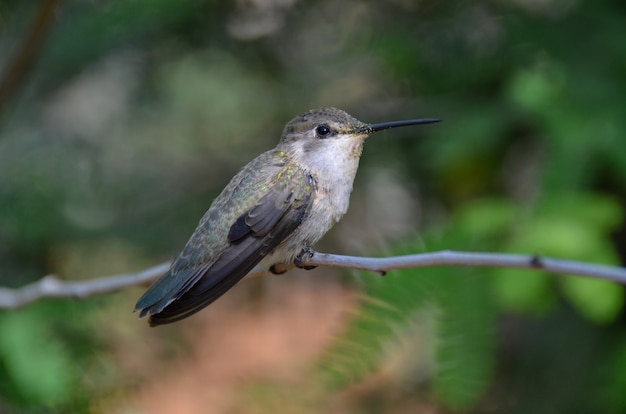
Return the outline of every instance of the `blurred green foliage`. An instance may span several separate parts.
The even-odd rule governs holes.
[[[366,227],[356,235],[341,227],[327,239],[333,251],[348,252],[346,237],[365,254],[400,254],[447,249],[527,253],[612,264],[624,263],[626,244],[623,210],[626,197],[626,76],[626,47],[623,24],[624,4],[618,1],[493,1],[251,2],[108,0],[97,2],[69,1],[60,4],[34,64],[19,68],[27,74],[0,112],[0,285],[17,287],[53,272],[71,279],[136,270],[176,254],[215,195],[242,164],[274,145],[286,120],[314,106],[337,106],[368,122],[435,115],[446,121],[436,126],[381,134],[367,143],[354,195],[375,203],[352,203],[351,217],[372,217],[382,234]],[[365,293],[360,309],[338,339],[321,357],[321,382],[336,392],[382,371],[397,387],[453,412],[617,413],[626,411],[626,342],[623,286],[608,282],[509,269],[430,268],[391,272],[386,278],[363,274],[353,283]],[[46,301],[18,311],[0,311],[0,412],[98,412],[93,400],[106,399],[134,386],[141,377],[121,378],[109,338],[128,336],[132,293],[82,302]],[[21,48],[39,2],[0,2],[0,82]],[[375,167],[388,169],[409,200],[380,199]],[[284,391],[261,386],[269,413]],[[402,412],[383,396],[368,412]],[[402,232],[383,225],[400,220]],[[302,392],[304,402],[318,398]]]
[[[357,380],[385,365],[385,347],[393,346],[395,354],[403,351],[398,345],[408,336],[397,328],[418,330],[426,337],[414,342],[412,350],[405,350],[404,361],[430,359],[430,352],[422,347],[424,341],[431,344],[435,366],[430,368],[435,391],[450,408],[458,409],[476,406],[492,380],[498,340],[494,330],[498,316],[505,312],[545,316],[559,307],[571,307],[594,324],[615,324],[623,311],[624,294],[622,286],[606,281],[563,276],[553,278],[546,274],[512,269],[453,269],[437,267],[395,271],[384,277],[362,274],[366,297],[360,311],[343,335],[327,353],[320,363],[329,383],[345,388],[347,382]],[[622,212],[618,204],[603,196],[550,198],[527,213],[518,205],[499,199],[476,200],[465,204],[455,212],[444,232],[439,229],[433,234],[426,234],[418,241],[387,252],[392,255],[410,254],[424,250],[424,245],[430,251],[467,249],[468,240],[472,240],[477,250],[495,250],[505,252],[537,252],[554,257],[575,258],[592,262],[617,263],[618,257],[605,235],[622,221]],[[603,397],[586,403],[584,412],[595,407],[615,409],[604,401],[609,392],[595,388]],[[614,402],[623,391],[615,389],[609,398]],[[434,329],[423,329],[425,317],[430,319]],[[572,204],[578,207],[571,215],[564,214]],[[414,361],[416,373],[425,368]],[[617,365],[622,355],[614,355]],[[396,375],[407,375],[400,370]]]

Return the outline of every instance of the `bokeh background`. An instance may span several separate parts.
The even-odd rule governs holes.
[[[416,1],[242,0],[236,1],[168,0],[28,1],[0,1],[0,286],[18,287],[52,273],[72,281],[140,270],[176,256],[213,199],[242,164],[275,145],[286,121],[313,107],[336,106],[369,123],[419,117],[443,117],[441,124],[378,133],[366,144],[348,215],[317,247],[326,252],[379,256],[449,249],[540,254],[610,264],[623,264],[626,250],[623,210],[626,197],[626,9],[625,2],[568,0]],[[152,329],[130,312],[145,286],[84,300],[44,300],[18,310],[0,310],[0,413],[446,413],[626,413],[626,317],[623,286],[580,278],[502,269],[430,268],[389,272],[388,276],[324,269],[246,280],[202,313],[175,325]]]

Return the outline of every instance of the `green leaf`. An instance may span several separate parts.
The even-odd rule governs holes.
[[[624,304],[624,294],[622,286],[609,281],[577,277],[567,277],[560,280],[565,295],[578,310],[581,314],[596,323],[608,323],[614,321],[619,315]]]
[[[601,233],[611,230],[620,224],[624,216],[623,210],[618,200],[602,195],[594,193],[573,193],[550,197],[541,201],[536,213],[537,217],[544,217],[553,218],[564,217],[571,222],[579,222],[591,227],[596,231]]]
[[[556,298],[551,287],[551,279],[547,274],[530,270],[508,269],[497,269],[495,273],[493,284],[494,293],[498,301],[504,308],[518,312],[541,313],[553,306],[556,302]]]
[[[437,372],[434,381],[435,390],[445,404],[456,409],[466,408],[474,404],[486,389],[491,379],[493,367],[495,340],[494,334],[495,314],[487,289],[488,281],[483,276],[486,272],[481,269],[458,268],[451,271],[447,269],[439,269],[440,273],[438,277],[442,284],[439,297],[440,316],[437,320],[437,337],[438,345],[436,349]]]
[[[360,380],[380,367],[383,359],[383,351],[389,347],[390,342],[397,340],[398,333],[411,324],[411,319],[424,306],[424,300],[430,298],[433,289],[427,272],[417,275],[410,271],[394,272],[383,278],[369,274],[362,274],[366,292],[360,307],[344,333],[336,340],[334,344],[322,358],[320,365],[326,377],[325,381],[332,387],[342,387],[351,382]]]
[[[449,267],[430,267],[390,272],[385,278],[364,276],[366,295],[348,328],[322,358],[321,365],[331,386],[342,387],[347,383],[361,380],[385,367],[385,374],[403,379],[430,377],[435,391],[446,405],[455,408],[465,408],[476,402],[486,388],[491,376],[493,360],[495,309],[490,298],[489,282],[485,278],[492,270]],[[455,236],[451,234],[436,243],[452,247]],[[391,254],[403,254],[417,251],[416,246],[407,246]],[[437,250],[435,243],[429,244],[430,249]]]
[[[518,231],[505,248],[510,251],[601,263],[617,263],[617,256],[611,241],[608,237],[608,232],[613,229],[621,222],[623,214],[618,203],[610,198],[591,193],[554,195],[541,201],[532,216],[520,223]],[[498,270],[498,277],[494,285],[499,300],[505,307],[519,311],[544,311],[555,302],[555,297],[550,285],[552,279],[540,273],[510,269]],[[563,287],[565,295],[584,316],[596,322],[607,322],[613,319],[623,306],[623,296],[621,287],[608,282],[566,276],[557,278]]]
[[[562,92],[565,86],[565,74],[560,66],[555,61],[541,60],[532,68],[524,69],[520,70],[515,73],[509,86],[509,95],[514,102],[529,110],[541,113],[552,110],[551,105],[556,100]]]
[[[29,312],[31,308],[25,311],[2,315],[0,319],[0,358],[12,380],[18,387],[22,398],[33,404],[52,404],[65,399],[71,390],[71,359],[62,344],[52,338],[41,325],[41,321],[34,312]]]
[[[551,255],[563,258],[570,258],[582,260],[589,250],[589,246],[594,244],[590,240],[596,241],[598,238],[597,230],[586,223],[579,221],[565,215],[558,217],[543,216],[535,218],[524,227],[523,233],[518,234],[516,238],[510,243],[509,249],[513,251]]]
[[[519,209],[514,203],[509,200],[501,198],[486,198],[468,203],[455,213],[453,226],[455,231],[459,231],[469,235],[480,237],[491,237],[496,236],[510,228],[519,215]]]

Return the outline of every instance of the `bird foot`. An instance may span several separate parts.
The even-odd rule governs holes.
[[[294,259],[294,265],[300,269],[309,270],[316,268],[318,266],[307,266],[302,263],[303,259],[310,259],[314,258],[315,250],[309,246],[305,246],[302,250],[298,256]]]
[[[272,265],[269,269],[270,272],[275,275],[278,275],[286,273],[289,269],[289,265],[282,263],[279,263]]]

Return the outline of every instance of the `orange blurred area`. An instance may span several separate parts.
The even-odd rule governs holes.
[[[115,399],[102,401],[101,412],[124,412],[128,410],[155,413],[208,413],[267,412],[274,403],[272,399],[285,399],[283,388],[289,390],[285,405],[295,407],[318,393],[319,401],[308,401],[319,408],[334,404],[331,399],[320,394],[321,390],[310,377],[313,368],[312,363],[336,337],[355,308],[357,292],[339,282],[333,272],[319,270],[309,272],[293,271],[288,274],[246,280],[213,305],[187,321],[176,325],[149,329],[144,321],[132,321],[137,332],[130,339],[132,343],[114,343],[115,351],[113,356],[126,376],[141,378],[134,391],[125,393],[120,402]],[[253,395],[258,392],[267,394],[267,400],[255,408]]]

